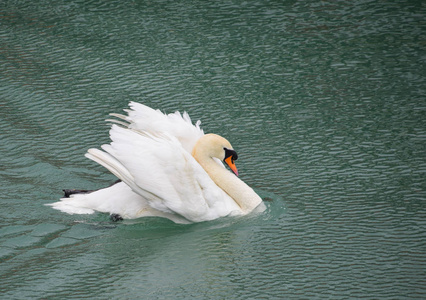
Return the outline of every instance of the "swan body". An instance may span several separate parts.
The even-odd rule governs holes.
[[[207,221],[226,216],[245,215],[256,209],[261,210],[265,209],[262,199],[246,184],[236,176],[237,172],[234,162],[237,156],[230,143],[224,138],[215,134],[205,134],[200,127],[200,121],[193,125],[189,116],[186,112],[182,115],[178,112],[166,115],[139,103],[131,102],[127,115],[115,114],[110,115],[122,120],[108,120],[114,122],[110,131],[111,144],[102,145],[101,149],[89,149],[86,157],[102,165],[122,181],[111,186],[90,193],[74,194],[50,205],[54,208],[70,214],[90,214],[96,211],[113,214],[119,214],[122,218],[129,219],[151,216],[167,218],[177,223],[186,223]],[[235,173],[230,172],[223,166],[222,161],[226,162]]]

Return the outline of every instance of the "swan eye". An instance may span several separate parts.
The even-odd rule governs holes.
[[[233,162],[238,159],[238,156],[235,150],[231,150],[226,148],[224,148],[225,152],[225,156],[224,160],[230,157],[231,157],[231,161]]]

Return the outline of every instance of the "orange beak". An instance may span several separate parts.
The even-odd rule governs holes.
[[[238,175],[238,171],[234,162],[233,161],[232,156],[230,156],[224,160],[225,162],[235,174],[237,177]]]

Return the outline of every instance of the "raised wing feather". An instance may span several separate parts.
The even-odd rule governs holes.
[[[155,135],[159,133],[165,133],[176,138],[182,145],[190,154],[197,140],[205,134],[200,127],[201,121],[197,121],[194,126],[189,116],[185,111],[182,115],[179,111],[169,114],[164,114],[159,110],[155,110],[145,105],[134,102],[129,102],[130,110],[125,110],[128,114],[127,116],[118,114],[110,114],[113,116],[126,121],[129,124],[116,120],[108,120],[121,125],[125,125],[129,128],[141,132],[146,132]]]

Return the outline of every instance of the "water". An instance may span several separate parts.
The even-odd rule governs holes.
[[[50,298],[67,299],[73,298],[178,299],[378,298],[419,299],[426,297],[426,236],[425,183],[426,5],[420,1],[361,1],[214,1],[210,3],[187,1],[5,1],[1,2],[0,153],[0,291],[2,299]],[[190,225],[177,225],[162,219],[143,219],[114,223],[104,214],[84,216],[64,214],[43,205],[58,200],[62,188],[102,188],[116,179],[83,156],[86,150],[108,142],[108,127],[104,120],[109,112],[121,112],[130,101],[138,101],[167,112],[187,110],[194,120],[201,119],[203,130],[227,136],[239,154],[238,165],[241,177],[265,199],[268,209],[263,214]]]

